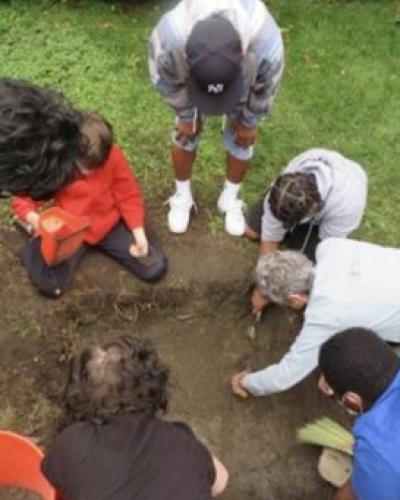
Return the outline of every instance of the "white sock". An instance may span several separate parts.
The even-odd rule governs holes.
[[[222,193],[224,197],[228,199],[235,200],[237,197],[242,184],[243,183],[233,183],[227,179],[226,179],[224,184],[223,193]]]
[[[190,180],[182,181],[175,179],[176,188],[176,192],[181,195],[187,197],[192,197],[191,188],[191,182]]]

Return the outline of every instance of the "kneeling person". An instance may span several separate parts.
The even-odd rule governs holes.
[[[72,360],[70,374],[65,395],[67,416],[72,423],[61,432],[42,462],[42,471],[52,485],[59,490],[64,500],[74,500],[81,498],[87,500],[140,500],[144,499],[165,500],[207,500],[221,493],[226,487],[228,474],[225,468],[195,436],[188,425],[163,421],[157,417],[158,413],[166,411],[168,401],[167,394],[168,372],[149,341],[132,337],[123,337],[102,345],[97,345],[83,350]]]
[[[303,327],[289,350],[279,362],[253,374],[243,373],[235,375],[232,381],[234,392],[241,396],[247,391],[256,396],[266,395],[286,390],[298,383],[317,367],[320,346],[340,329],[346,329],[356,325],[366,328],[373,328],[383,340],[400,343],[400,250],[348,239],[330,238],[318,244],[316,266],[301,253],[290,250],[274,252],[260,257],[256,270],[257,290],[265,300],[288,306],[297,310],[305,309]]]
[[[325,149],[313,148],[295,157],[272,184],[266,193],[248,215],[247,220],[246,235],[252,239],[260,239],[260,253],[265,254],[278,249],[283,240],[291,250],[300,250],[303,246],[307,256],[314,260],[316,244],[320,240],[330,237],[346,237],[359,226],[365,209],[367,194],[367,177],[361,166],[336,152]],[[310,231],[310,225],[314,230]]]
[[[247,214],[246,236],[251,239],[260,241],[260,256],[279,249],[282,241],[288,249],[303,251],[310,260],[315,261],[316,246],[320,241],[330,237],[344,238],[360,226],[366,205],[368,181],[366,174],[360,165],[346,158],[337,152],[319,148],[315,148],[304,152],[291,161],[258,202]],[[253,309],[255,314],[261,302],[260,296],[256,291],[253,296]]]
[[[68,113],[74,116],[76,126],[70,130],[65,125],[68,115],[63,109],[55,107],[53,94],[24,82],[8,81],[6,86],[13,88],[15,96],[8,101],[16,108],[24,104],[26,113],[21,116],[21,124],[17,117],[12,124],[16,132],[27,133],[24,127],[32,128],[32,152],[37,150],[33,159],[35,166],[41,162],[40,153],[42,142],[50,149],[65,148],[64,156],[70,155],[68,167],[62,165],[57,157],[48,168],[32,170],[35,185],[29,186],[23,175],[16,170],[10,177],[15,183],[8,183],[18,195],[12,198],[12,209],[21,221],[31,226],[34,236],[22,251],[22,261],[33,284],[44,294],[51,297],[59,297],[70,284],[75,271],[89,248],[96,248],[118,261],[137,277],[147,282],[156,282],[164,276],[167,270],[167,259],[158,245],[148,241],[144,226],[145,222],[143,202],[139,186],[121,149],[113,143],[113,134],[111,125],[99,115],[70,108]],[[50,197],[54,205],[75,216],[87,216],[90,220],[90,226],[84,237],[84,243],[71,258],[54,266],[47,265],[41,253],[41,238],[37,233],[40,215],[39,211]],[[51,181],[53,188],[49,193],[42,189]],[[50,129],[46,123],[52,120],[56,130]],[[37,113],[43,113],[43,119],[35,121]],[[73,149],[73,141],[81,144],[77,150]],[[43,102],[50,108],[42,110]],[[24,195],[19,195],[19,188]],[[12,140],[10,132],[10,145]]]

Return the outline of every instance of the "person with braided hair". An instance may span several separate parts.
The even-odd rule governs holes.
[[[264,255],[279,249],[282,242],[286,248],[302,251],[314,263],[317,244],[328,237],[344,238],[358,228],[361,222],[367,201],[368,181],[366,173],[360,165],[337,152],[320,148],[315,148],[306,151],[294,158],[274,181],[259,201],[247,214],[246,235],[249,239],[260,240],[260,255]],[[255,290],[252,298],[253,312],[257,313],[269,302]]]

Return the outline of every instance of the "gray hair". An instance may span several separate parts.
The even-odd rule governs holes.
[[[255,272],[257,288],[261,294],[267,297],[271,301],[283,305],[287,305],[289,296],[294,293],[309,293],[313,284],[314,276],[314,265],[305,255],[297,251],[285,250],[287,251],[277,251],[261,256],[258,261]]]

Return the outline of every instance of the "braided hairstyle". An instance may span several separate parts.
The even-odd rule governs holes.
[[[0,78],[0,191],[7,191],[11,194],[28,195],[35,199],[48,199],[70,179],[77,161],[82,154],[83,143],[81,131],[82,113],[72,107],[63,95],[53,90],[41,88],[24,81],[7,78]]]
[[[314,173],[287,173],[279,176],[275,181],[270,189],[268,200],[271,211],[275,217],[283,223],[285,227],[289,228],[301,222],[304,218],[315,215],[322,208],[323,204],[318,189]]]

